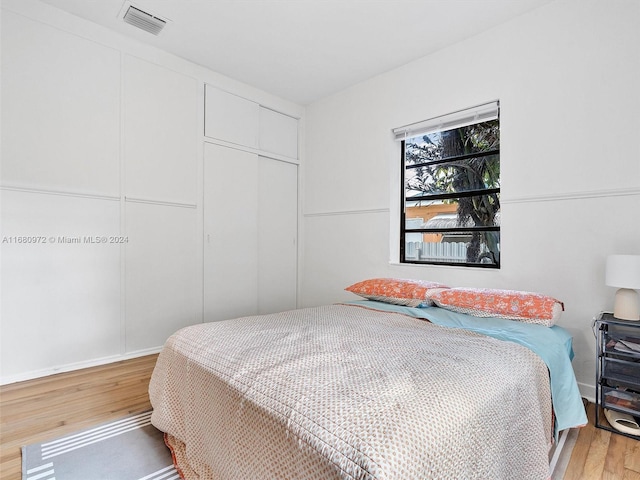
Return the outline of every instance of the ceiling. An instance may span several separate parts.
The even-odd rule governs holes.
[[[355,84],[489,29],[553,0],[130,0],[133,5],[154,15],[171,21],[158,37],[124,23],[119,15],[126,0],[40,0],[46,3],[184,58],[232,78],[294,102],[305,105]]]

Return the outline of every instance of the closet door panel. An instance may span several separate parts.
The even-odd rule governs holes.
[[[116,196],[120,194],[119,138],[120,128],[120,52],[4,10],[2,16],[2,182],[6,185],[100,195]]]
[[[294,159],[298,159],[298,121],[294,118],[260,106],[259,143],[259,148],[264,151],[279,154]]]
[[[197,229],[198,215],[196,209],[161,205],[126,202],[126,209],[126,294],[126,352],[132,352],[162,346],[168,337],[180,328],[197,323],[201,320],[201,297],[198,282],[199,275]]]
[[[197,128],[198,83],[195,79],[134,57],[126,56],[124,62],[124,131],[123,140],[126,172],[125,191],[128,197],[192,204],[197,204],[197,161],[198,157]]]
[[[205,89],[205,136],[252,148],[258,148],[258,137],[259,105],[249,100],[226,92],[206,84]]]
[[[258,263],[258,155],[217,145],[205,144],[204,179],[204,321],[215,321],[258,313],[257,299],[258,283],[257,267]]]
[[[120,207],[117,201],[59,195],[29,193],[5,190],[1,192],[2,237],[0,270],[2,289],[1,314],[2,318],[1,359],[2,377],[28,372],[46,371],[55,366],[68,365],[120,354],[121,334],[120,307],[120,272],[121,246],[109,239],[120,234]]]
[[[259,167],[258,246],[259,313],[272,313],[296,308],[297,274],[297,189],[298,181],[296,165],[263,157],[260,157]]]

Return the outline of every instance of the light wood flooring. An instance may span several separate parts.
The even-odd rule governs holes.
[[[579,435],[572,453],[571,459],[564,476],[564,480],[640,480],[640,441],[601,429],[595,427],[595,406],[592,402],[587,405],[588,425],[580,429]]]
[[[0,387],[0,480],[21,480],[21,446],[62,436],[93,425],[117,419],[132,413],[138,413],[151,409],[148,394],[148,384],[157,356],[153,355],[139,358],[13,384]]]
[[[0,387],[0,415],[1,419],[0,436],[0,478],[4,480],[20,480],[21,455],[20,446],[58,437],[89,426],[117,419],[128,414],[141,412],[150,409],[147,390],[149,381],[157,356],[153,355],[108,365],[56,375]],[[589,425],[581,429],[564,480],[640,480],[640,441],[618,435],[594,427],[595,409],[593,403],[587,406]]]

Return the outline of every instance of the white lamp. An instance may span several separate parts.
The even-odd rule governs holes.
[[[606,285],[619,288],[616,293],[614,304],[614,317],[619,319],[632,320],[640,320],[640,301],[639,296],[635,289],[640,289],[640,255],[611,255],[607,257],[606,270]]]

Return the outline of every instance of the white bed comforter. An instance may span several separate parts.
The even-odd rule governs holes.
[[[542,360],[525,347],[461,330],[445,328],[401,314],[375,311],[356,306],[334,305],[192,326],[175,333],[167,342],[160,355],[149,388],[153,408],[152,423],[165,433],[178,467],[186,479],[432,479],[548,479],[548,446],[552,436],[552,417],[548,370]]]

